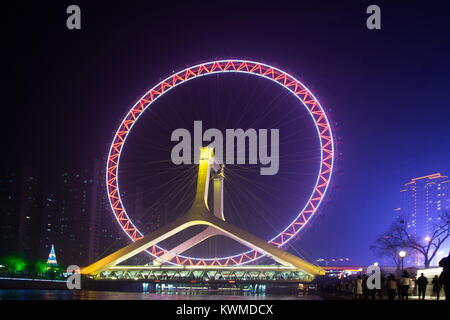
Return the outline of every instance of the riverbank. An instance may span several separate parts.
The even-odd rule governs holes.
[[[67,289],[65,280],[52,280],[48,279],[26,278],[0,278],[0,289],[35,289],[44,290],[48,289],[53,290],[62,290]]]

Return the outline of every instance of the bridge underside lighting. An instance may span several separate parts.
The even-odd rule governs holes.
[[[90,279],[108,281],[121,280],[162,283],[211,283],[215,282],[220,283],[226,282],[231,283],[288,283],[311,282],[315,277],[302,271],[291,268],[272,266],[238,266],[232,266],[220,268],[213,268],[213,266],[201,266],[205,268],[191,268],[168,266],[163,267],[145,266],[127,266],[113,267],[107,270],[102,271],[95,275],[90,275]]]
[[[296,268],[291,266],[275,265],[247,265],[231,266],[233,265],[225,266],[219,266],[203,265],[199,266],[183,265],[178,266],[176,265],[159,266],[147,265],[141,266],[137,265],[138,266],[114,266],[109,268],[110,271],[117,270],[128,270],[126,271],[135,270],[274,270],[301,271]]]

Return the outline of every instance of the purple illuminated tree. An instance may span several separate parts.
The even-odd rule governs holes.
[[[382,256],[389,256],[393,258],[398,268],[399,262],[398,251],[402,249],[409,249],[418,253],[423,256],[424,266],[429,267],[431,262],[436,255],[442,245],[450,236],[450,212],[445,212],[437,217],[434,224],[430,235],[424,239],[420,239],[412,235],[407,227],[407,223],[403,221],[394,222],[387,231],[375,240],[375,243],[371,247],[375,252]]]

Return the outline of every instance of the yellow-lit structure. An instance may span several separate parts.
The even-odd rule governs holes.
[[[214,177],[214,210],[212,214],[207,203],[211,169],[218,165],[214,164],[213,148],[209,147],[205,147],[201,149],[200,156],[195,200],[193,204],[186,214],[157,230],[92,264],[82,269],[83,274],[95,275],[107,269],[111,268],[133,256],[164,240],[189,227],[197,225],[204,225],[208,227],[202,232],[170,251],[176,254],[182,252],[212,236],[220,234],[233,239],[243,244],[248,247],[263,253],[270,257],[282,265],[298,269],[312,276],[325,274],[325,271],[320,267],[307,262],[235,226],[224,220],[223,211],[223,166],[220,170]],[[166,254],[160,258],[163,260],[169,260],[172,258]]]

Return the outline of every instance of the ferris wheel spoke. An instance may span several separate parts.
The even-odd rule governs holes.
[[[293,236],[282,231],[292,227],[296,234],[299,229],[294,226],[297,216],[287,225],[283,225],[278,209],[304,201],[297,194],[298,190],[311,190],[315,197],[311,197],[304,209],[310,211],[306,219],[311,219],[321,202],[329,184],[333,169],[334,145],[330,124],[324,111],[315,97],[300,81],[279,69],[257,62],[238,60],[221,60],[193,66],[174,74],[162,81],[146,93],[127,114],[113,140],[107,162],[107,185],[111,206],[116,216],[127,220],[128,224],[121,222],[121,226],[131,239],[136,241],[136,234],[143,234],[137,229],[123,227],[134,223],[125,210],[124,199],[132,200],[131,196],[119,188],[119,178],[121,187],[141,185],[143,190],[140,195],[144,200],[142,212],[135,214],[147,230],[152,225],[144,220],[151,218],[153,210],[172,210],[174,215],[188,205],[195,183],[195,170],[171,165],[169,159],[161,160],[160,156],[171,151],[166,145],[161,144],[170,134],[171,128],[177,128],[178,123],[186,123],[186,118],[203,119],[205,104],[196,104],[206,98],[213,107],[204,128],[216,124],[218,128],[238,127],[249,128],[258,127],[290,128],[280,136],[279,146],[290,153],[280,154],[279,160],[283,167],[276,176],[256,179],[262,166],[229,165],[225,182],[228,208],[227,212],[242,225],[252,226],[256,229],[272,230],[280,246],[286,244]],[[215,79],[207,84],[207,88],[195,85],[189,86],[192,90],[183,90],[186,98],[178,101],[182,103],[183,109],[177,108],[170,94],[165,94],[171,89],[194,78]],[[150,131],[152,135],[139,135],[139,130],[131,130],[138,119],[149,121],[154,125]],[[233,78],[245,74],[237,86],[231,79],[228,93],[221,89],[220,84],[229,79],[231,73]],[[217,239],[208,243],[209,252],[217,252]],[[313,135],[309,134],[311,125],[303,126],[297,124],[307,120],[314,124]],[[125,142],[134,139],[134,149],[124,149]],[[156,100],[168,107],[150,107]],[[283,108],[293,100],[297,108]],[[130,157],[122,157],[120,167],[118,160],[122,154],[128,152]],[[253,213],[248,216],[242,215],[242,208]],[[298,150],[298,146],[308,146],[308,150]],[[142,154],[131,154],[141,149]],[[244,262],[255,261],[256,256]],[[252,77],[257,80],[256,84],[250,81]],[[267,142],[265,147],[269,148],[272,144]],[[200,258],[192,258],[198,261],[204,261]],[[143,154],[152,154],[148,158]],[[279,227],[274,221],[280,221]],[[275,83],[276,90],[271,90]],[[163,96],[168,98],[158,99]]]

